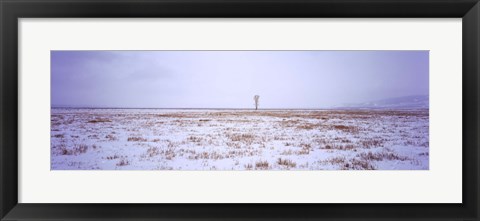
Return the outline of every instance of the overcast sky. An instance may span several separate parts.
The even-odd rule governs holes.
[[[65,106],[84,107],[195,108],[254,108],[253,95],[260,94],[260,108],[324,108],[342,105],[346,103],[357,103],[413,95],[429,95],[429,51],[51,51],[51,95],[53,107]]]

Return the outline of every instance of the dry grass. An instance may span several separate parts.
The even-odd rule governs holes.
[[[344,150],[354,150],[355,148],[356,147],[352,144],[337,144],[333,143],[331,144],[326,144],[323,148],[323,149],[327,149]]]
[[[203,151],[205,152],[198,153],[192,156],[190,156],[187,158],[196,160],[201,159],[210,159],[217,160],[224,159],[225,157],[225,156],[216,152],[209,152]]]
[[[376,168],[369,162],[365,160],[361,160],[354,158],[350,160],[350,163],[345,164],[345,166],[341,169],[347,169],[352,170],[350,169],[357,170],[375,170]]]
[[[260,170],[265,170],[269,169],[269,165],[268,161],[257,161],[255,164],[255,169]]]
[[[147,140],[146,138],[138,137],[128,137],[127,141],[142,142],[146,142]]]
[[[325,161],[333,165],[344,165],[346,162],[346,158],[344,156],[340,156],[338,157],[334,157],[327,160]]]
[[[228,142],[225,144],[229,147],[238,149],[241,148],[241,144],[238,142]]]
[[[195,113],[189,112],[181,112],[177,113],[171,113],[159,114],[155,115],[155,117],[164,118],[198,118],[198,117]]]
[[[285,150],[280,153],[282,155],[291,155],[295,152],[290,149],[287,150]]]
[[[204,139],[204,138],[196,136],[190,136],[186,139],[190,142],[197,143],[201,143]]]
[[[385,142],[384,140],[376,139],[367,139],[369,140],[364,140],[360,141],[361,145],[366,148],[379,147],[383,146]]]
[[[397,160],[404,161],[409,159],[408,157],[400,156],[395,153],[383,151],[381,152],[371,153],[373,152],[363,153],[357,154],[357,158],[358,157],[361,159],[369,161],[374,161],[393,160]]]
[[[89,120],[88,123],[102,123],[113,122],[109,119],[101,118],[96,118],[98,119]]]
[[[375,170],[375,168],[368,160],[364,159],[359,159],[355,158],[347,160],[345,156],[341,156],[337,157],[334,157],[322,162],[325,162],[332,165],[336,165],[342,170]]]
[[[60,155],[77,155],[86,153],[88,150],[88,146],[84,144],[77,144],[71,149],[67,148],[66,145],[62,145],[59,147],[59,151]]]
[[[352,133],[359,133],[359,128],[355,126],[338,125],[332,125],[331,127],[335,130],[339,130],[343,132]]]
[[[349,139],[342,137],[336,137],[332,139],[334,140],[341,143],[351,143],[353,142]]]
[[[114,141],[118,140],[116,136],[112,134],[109,134],[105,136],[106,139],[110,141]]]
[[[160,162],[154,168],[171,168],[178,169],[194,160],[200,161],[203,169],[243,169],[291,169],[373,169],[377,166],[389,165],[386,163],[375,163],[379,161],[406,161],[401,166],[416,162],[423,168],[425,157],[428,157],[428,111],[411,112],[405,111],[358,111],[346,110],[308,111],[282,111],[260,110],[258,111],[217,111],[181,112],[161,114],[130,113],[122,114],[102,112],[93,114],[86,111],[82,113],[52,114],[51,125],[52,155],[76,155],[87,153],[92,156],[98,154],[102,159],[117,160],[124,158],[129,160],[129,164],[137,165],[137,160],[143,161]],[[397,146],[405,146],[409,148],[427,147],[416,154],[405,157],[394,152]],[[95,143],[103,145],[97,148],[90,146],[81,147],[77,145],[67,148],[66,144],[78,142]],[[327,160],[319,160],[317,156],[326,156],[333,157]],[[127,148],[136,148],[135,153]],[[117,152],[123,155],[110,155]],[[263,159],[256,162],[250,159]],[[240,162],[252,162],[244,165]],[[218,159],[224,161],[215,163]],[[109,166],[115,166],[113,161]],[[70,157],[58,158],[62,160]]]
[[[297,129],[312,130],[321,126],[320,124],[305,123],[301,125],[299,125],[298,124]]]
[[[60,138],[64,138],[64,134],[56,134],[51,137]]]
[[[227,136],[231,141],[235,142],[239,142],[252,143],[255,138],[255,135],[251,134],[234,134],[228,133]]]
[[[306,155],[310,154],[310,152],[312,148],[311,144],[306,143],[302,143],[300,144],[301,150],[297,151],[294,152],[298,155]]]
[[[146,151],[146,155],[149,157],[152,157],[160,154],[160,150],[156,147],[151,147]]]
[[[405,140],[403,144],[407,146],[416,146],[429,147],[429,143],[428,141],[422,142],[424,141],[410,140]]]
[[[111,160],[120,158],[121,157],[116,154],[112,155],[114,156],[107,156],[106,159]]]
[[[124,159],[122,159],[115,165],[118,166],[125,166],[130,164],[130,162],[126,159],[122,158]]]
[[[291,160],[290,159],[286,159],[278,158],[277,163],[279,165],[284,166],[288,168],[295,168],[297,164]]]

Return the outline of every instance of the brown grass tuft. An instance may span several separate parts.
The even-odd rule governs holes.
[[[269,163],[266,161],[257,161],[255,164],[255,169],[264,170],[269,169]]]
[[[352,158],[354,159],[351,159],[350,163],[345,164],[344,168],[341,169],[365,170],[375,170],[376,168],[371,164],[368,161],[356,159],[357,158]]]
[[[77,144],[73,147],[75,148],[69,149],[65,146],[67,145],[61,145],[59,149],[60,153],[60,155],[76,155],[86,153],[88,149],[88,146],[84,144]]]
[[[110,141],[114,141],[118,140],[116,136],[112,134],[109,134],[104,137]]]
[[[113,122],[109,119],[97,118],[98,119],[89,120],[88,123],[100,123]]]
[[[138,137],[128,137],[127,141],[131,141],[142,142],[146,142],[147,140],[146,138]]]
[[[279,165],[286,166],[288,168],[294,168],[296,167],[296,163],[289,159],[284,159],[278,158],[277,163]]]
[[[253,169],[253,165],[251,164],[248,164],[244,165],[245,169],[248,170],[252,170]]]
[[[369,153],[363,153],[357,154],[357,158],[358,157],[364,160],[370,161],[374,161],[393,160],[397,160],[404,161],[409,159],[408,157],[400,156],[394,153],[385,152],[381,152],[377,153],[367,152]]]
[[[125,166],[130,164],[128,160],[126,159],[122,159],[115,165],[120,166]]]

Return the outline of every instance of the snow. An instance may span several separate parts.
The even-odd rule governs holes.
[[[58,170],[300,170],[429,170],[429,109],[395,110],[237,110],[187,109],[107,109],[51,108],[51,170]]]

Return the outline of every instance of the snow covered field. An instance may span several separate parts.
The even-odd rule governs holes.
[[[429,170],[429,109],[407,110],[218,110],[154,109],[69,109],[51,108],[51,170],[58,170],[375,170]]]

